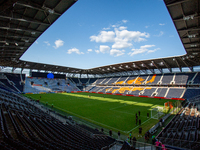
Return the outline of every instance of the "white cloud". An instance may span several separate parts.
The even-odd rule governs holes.
[[[166,24],[162,23],[159,23],[160,26],[164,26]]]
[[[145,28],[149,28],[149,26],[145,26]]]
[[[100,45],[99,51],[102,53],[109,53],[110,47],[106,45]]]
[[[112,25],[113,28],[115,28],[119,25]]]
[[[149,34],[145,32],[141,33],[140,31],[133,31],[123,30],[119,31],[116,27],[115,30],[116,37],[115,38],[115,42],[112,46],[113,49],[123,49],[129,47],[131,47],[133,45],[132,42],[138,42],[145,41],[147,37],[148,38],[150,36]]]
[[[110,51],[110,55],[115,56],[113,57],[117,57],[125,54],[124,52],[126,51],[124,50],[111,49]]]
[[[89,52],[90,52],[94,51],[91,49],[86,50]]]
[[[128,27],[121,26],[120,25],[119,30],[126,30],[127,28]]]
[[[109,30],[111,28],[109,27],[105,28],[102,29],[104,30]]]
[[[50,45],[49,41],[44,41],[44,42],[47,46],[51,46]]]
[[[52,46],[56,49],[64,45],[64,41],[63,41],[59,39],[60,40],[56,40],[55,42],[55,46]]]
[[[99,42],[104,43],[108,42],[113,43],[112,48],[113,49],[125,49],[123,48],[131,47],[133,42],[139,42],[147,40],[145,39],[150,37],[149,33],[143,32],[143,33],[139,31],[131,31],[127,30],[127,27],[121,26],[119,28],[115,28],[114,31],[101,31],[98,36],[94,36],[96,35],[90,36],[91,41]]]
[[[38,41],[34,42],[37,44],[38,44]]]
[[[129,21],[125,20],[122,20],[123,23],[127,23]]]
[[[158,50],[160,50],[160,48],[157,48],[153,50],[148,50],[147,53],[152,53]]]
[[[154,45],[143,45],[145,46],[140,46],[140,48],[138,49],[132,49],[131,52],[128,53],[128,55],[132,56],[142,53],[151,53],[156,51],[160,49],[161,48],[152,49],[154,50],[150,50],[148,49],[156,46]]]
[[[75,48],[71,48],[73,49],[69,49],[67,52],[68,54],[75,53],[81,55],[79,54],[84,54],[84,53],[79,51],[79,49]]]
[[[153,36],[159,37],[163,35],[165,33],[163,31],[159,31],[161,32],[157,35],[155,35]]]
[[[109,42],[114,42],[115,33],[112,31],[101,31],[99,35],[98,36],[92,35],[94,36],[90,36],[91,41],[90,39],[90,41],[102,42],[102,43]]]
[[[98,55],[100,52],[99,50],[95,50],[95,51]]]

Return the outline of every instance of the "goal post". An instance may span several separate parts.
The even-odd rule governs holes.
[[[154,119],[158,119],[164,114],[163,111],[163,107],[158,107],[151,109],[151,118]]]

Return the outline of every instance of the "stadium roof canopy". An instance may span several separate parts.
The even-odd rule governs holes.
[[[115,74],[123,72],[135,72],[137,73],[150,71],[154,74],[155,69],[160,71],[162,73],[163,69],[168,69],[171,73],[173,68],[179,68],[181,72],[183,67],[187,67],[192,71],[194,66],[200,66],[200,15],[200,0],[164,0],[166,6],[173,21],[186,52],[186,55],[172,57],[138,61],[128,62],[104,66],[88,69],[82,69],[38,63],[20,60],[20,58],[25,52],[44,31],[49,27],[68,9],[77,1],[75,0],[50,0],[52,1],[44,0],[0,0],[0,66],[26,69],[30,69],[72,74],[72,75],[77,74],[103,75],[108,74]]]

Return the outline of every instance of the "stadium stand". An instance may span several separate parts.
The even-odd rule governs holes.
[[[200,82],[200,73],[199,72],[197,73],[196,74],[193,80],[193,84],[199,84]]]
[[[126,84],[129,85],[133,85],[135,82],[137,78],[137,76],[131,76],[126,80]]]
[[[100,78],[96,80],[93,84],[97,85],[100,84],[105,80],[107,79],[105,78]]]
[[[143,94],[141,95],[152,96],[153,93],[155,92],[156,88],[148,87],[146,87]]]
[[[0,145],[9,145],[8,147],[25,150],[38,149],[78,149],[76,150],[83,149],[101,149],[106,148],[113,144],[115,140],[105,135],[95,135],[86,129],[74,124],[72,124],[69,122],[65,124],[57,119],[48,114],[48,112],[44,112],[35,106],[35,102],[29,100],[23,97],[16,94],[11,93],[4,90],[0,89],[0,97],[1,101],[0,106],[1,106],[0,111],[0,119],[1,133],[3,136],[3,140]]]
[[[200,88],[194,88],[188,87],[190,88],[187,88],[186,92],[184,94],[183,98],[187,99],[200,95]]]
[[[199,122],[200,124],[199,112],[197,109],[197,105],[194,103],[188,102],[190,103],[187,103],[171,121],[162,131],[157,137],[161,142],[167,145],[172,145],[172,146],[184,148],[189,149],[199,149],[200,147],[200,141],[199,136],[200,138],[199,129]]]
[[[107,85],[111,85],[116,84],[114,83],[118,81],[120,77],[114,77],[110,79],[107,83]]]
[[[166,96],[164,97],[173,98],[179,98],[183,96],[185,89],[186,88],[169,88],[169,90]]]
[[[0,82],[9,87],[15,91],[20,93],[23,92],[24,85],[23,82],[25,78],[25,75],[22,75],[22,82],[21,79],[20,74],[4,73],[0,73]]]
[[[146,85],[157,85],[160,80],[162,76],[163,75],[157,74],[152,74],[154,75],[150,75],[147,82],[146,81]]]
[[[175,84],[181,85],[185,85],[192,80],[195,74],[196,73],[177,73],[175,74],[175,78],[174,82],[175,80]]]
[[[164,85],[172,84],[173,83],[174,75],[175,74],[164,74],[161,81],[161,84]]]
[[[126,80],[130,77],[126,76],[122,76],[124,77],[120,77],[118,81],[114,84],[119,85],[125,84]]]
[[[129,94],[135,95],[139,95],[140,92],[144,90],[144,87],[134,87],[130,92]]]
[[[4,73],[4,75],[8,78],[6,79],[10,81],[14,83],[12,84],[21,92],[23,92],[24,85],[23,82],[25,79],[25,74],[18,74],[8,73]]]
[[[137,85],[145,84],[145,82],[148,76],[146,75],[141,75],[143,76],[138,76],[135,81],[134,84]]]
[[[24,93],[32,93],[47,92],[64,91],[69,92],[74,91],[78,91],[78,89],[71,81],[67,79],[68,80],[62,79],[53,79],[43,78],[39,78],[27,77],[25,81]]]
[[[115,93],[126,94],[128,94],[130,90],[132,90],[133,87],[122,87],[115,92]]]
[[[168,89],[169,88],[158,88],[156,92],[156,95],[154,96],[165,97],[166,93]]]

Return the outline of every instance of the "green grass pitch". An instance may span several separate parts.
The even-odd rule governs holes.
[[[138,133],[138,127],[140,126],[136,125],[135,118],[136,113],[141,112],[139,119],[141,119],[143,131],[143,134],[159,121],[155,119],[147,118],[147,113],[151,114],[151,109],[158,106],[163,107],[165,102],[169,101],[176,102],[173,100],[167,100],[161,99],[161,100],[154,98],[132,97],[126,96],[108,95],[104,94],[86,93],[64,93],[56,94],[52,93],[50,94],[34,94],[30,95],[32,98],[41,100],[39,101],[45,104],[47,101],[49,106],[54,105],[54,107],[70,114],[76,116],[85,120],[93,123],[105,128],[114,130],[115,131],[120,131],[126,135],[131,131],[134,133]]]

